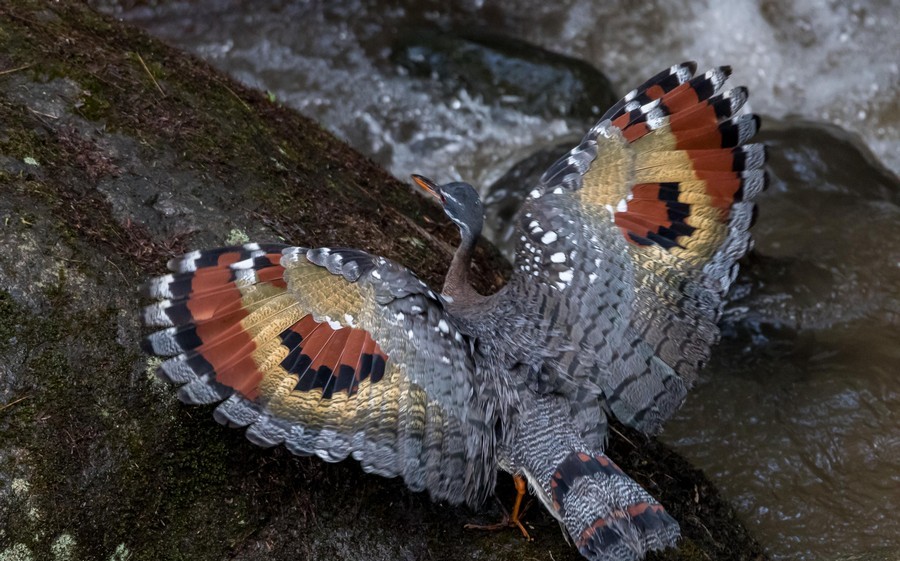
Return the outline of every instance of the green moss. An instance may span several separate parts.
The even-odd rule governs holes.
[[[45,134],[37,128],[14,127],[6,126],[0,139],[0,154],[17,159],[27,164],[26,159],[31,159],[43,165],[56,162],[59,154],[51,150],[44,141]],[[26,109],[22,107],[17,107],[5,101],[0,101],[0,123],[12,123],[21,122],[26,116]]]
[[[109,116],[111,112],[112,106],[111,102],[106,99],[98,81],[89,77],[83,76],[79,79],[79,84],[83,89],[82,96],[75,106],[76,112],[89,120],[97,122],[104,122]]]
[[[27,501],[19,501],[19,515],[10,518],[7,537],[22,544],[41,558],[48,558],[60,547],[59,540],[49,543],[42,536],[64,534],[94,556],[109,555],[122,545],[132,552],[130,559],[211,559],[244,531],[245,503],[239,497],[223,510],[223,487],[228,488],[230,449],[206,418],[196,423],[173,412],[172,396],[158,397],[153,392],[130,394],[122,391],[140,358],[135,351],[115,344],[116,309],[110,308],[80,315],[69,309],[56,287],[44,294],[57,314],[47,318],[29,313],[14,302],[8,293],[0,292],[0,323],[5,341],[12,332],[17,334],[18,344],[34,350],[21,372],[19,395],[34,396],[5,412],[10,429],[0,434],[0,447],[27,449],[29,482],[20,486],[20,495],[27,495]],[[30,507],[42,514],[37,521],[26,515]],[[89,372],[79,371],[78,364],[91,364]],[[208,528],[208,534],[196,536],[197,527]],[[96,465],[97,458],[106,458],[105,465]]]

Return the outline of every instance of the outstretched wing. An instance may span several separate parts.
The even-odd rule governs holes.
[[[758,129],[759,117],[740,114],[747,97],[746,88],[722,89],[731,69],[722,66],[694,78],[695,64],[685,62],[659,74],[617,103],[577,146],[546,172],[522,211],[522,237],[513,281],[524,287],[527,276],[541,277],[556,333],[564,332],[573,347],[559,351],[560,366],[576,381],[596,381],[615,415],[624,422],[652,434],[679,406],[718,337],[717,323],[723,296],[738,272],[736,262],[749,248],[755,196],[765,187],[763,146],[746,143]]]
[[[158,302],[144,309],[145,324],[165,328],[147,337],[145,346],[154,354],[173,357],[163,361],[158,372],[164,378],[180,385],[179,397],[187,403],[220,403],[214,417],[225,425],[246,426],[248,439],[262,446],[284,443],[295,454],[315,454],[332,463],[353,455],[367,471],[390,477],[400,475],[413,490],[427,489],[435,499],[477,504],[494,486],[494,407],[483,402],[490,393],[479,391],[469,339],[459,332],[437,296],[408,270],[388,260],[350,249],[319,249],[250,245],[190,253],[169,263],[172,274],[150,281],[145,291]]]

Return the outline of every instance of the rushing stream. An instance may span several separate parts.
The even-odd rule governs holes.
[[[497,7],[486,2],[282,1],[265,4],[218,0],[123,10],[120,15],[171,42],[199,54],[227,72],[309,115],[402,178],[415,171],[442,181],[461,177],[485,188],[526,155],[561,138],[580,135],[588,124],[562,111],[523,111],[516,95],[490,99],[463,87],[449,89],[439,81],[411,75],[390,58],[397,37],[410,31],[480,29],[500,32],[589,62],[604,72],[620,93],[674,62],[695,58],[702,66],[729,63],[736,67],[732,83],[749,85],[754,110],[770,118],[762,138],[770,145],[773,186],[760,200],[760,219],[754,229],[758,249],[735,288],[723,322],[725,336],[693,395],[663,437],[716,480],[775,559],[822,559],[900,547],[900,235],[900,185],[895,174],[900,167],[900,34],[900,2],[742,1],[613,2],[512,0]]]

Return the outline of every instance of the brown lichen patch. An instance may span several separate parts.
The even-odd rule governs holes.
[[[90,182],[94,182],[106,176],[117,176],[122,172],[103,151],[99,150],[96,143],[84,137],[72,125],[64,125],[56,130],[57,142],[59,149],[58,156],[64,159],[82,170]]]

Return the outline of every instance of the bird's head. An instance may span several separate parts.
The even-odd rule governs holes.
[[[459,226],[463,238],[474,239],[480,235],[483,223],[483,212],[481,200],[476,190],[472,185],[462,182],[454,182],[438,185],[429,179],[418,175],[411,175],[413,181],[440,202],[447,216]]]

